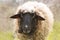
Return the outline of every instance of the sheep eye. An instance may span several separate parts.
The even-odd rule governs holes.
[[[35,14],[33,13],[31,15],[33,19],[35,16]]]

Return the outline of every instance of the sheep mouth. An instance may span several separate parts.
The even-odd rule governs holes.
[[[23,29],[21,27],[19,31],[18,29],[18,33],[21,33],[26,35],[30,35],[34,34],[34,33],[36,29],[37,28],[27,29]]]
[[[29,30],[23,30],[23,33],[26,34],[30,34],[32,32]]]
[[[34,34],[35,31],[31,30],[25,30],[27,31],[23,30],[22,33],[26,35],[30,35]]]

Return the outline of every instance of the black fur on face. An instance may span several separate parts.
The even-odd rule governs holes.
[[[32,34],[36,29],[37,22],[36,24],[37,20],[35,17],[36,15],[34,13],[30,13],[28,12],[26,13],[25,13],[21,15],[20,28],[22,32],[22,33],[27,34]]]
[[[20,20],[19,24],[20,22],[19,26],[20,24],[18,32],[21,33],[27,34],[31,34],[35,32],[37,23],[38,23],[38,20],[45,20],[45,19],[37,15],[35,14],[37,13],[33,13],[27,12],[25,13],[17,14],[13,16],[10,17],[13,18],[19,18]]]

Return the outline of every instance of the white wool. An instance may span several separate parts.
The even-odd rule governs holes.
[[[46,32],[48,31],[49,34],[51,30],[53,25],[53,21],[55,20],[53,19],[53,15],[50,9],[44,3],[41,3],[41,2],[40,3],[35,1],[33,2],[33,1],[29,1],[18,7],[17,9],[16,14],[18,14],[18,12],[31,12],[32,13],[32,12],[37,12],[37,15],[38,15],[44,18],[46,18],[46,22],[42,21],[42,25],[40,26],[45,27],[46,30],[42,30]],[[15,19],[15,25],[16,27],[14,28],[15,29],[15,33],[19,28],[17,26],[19,25],[16,25],[16,23],[18,23],[17,20]],[[20,39],[23,39],[21,38],[23,36],[20,34]],[[34,40],[40,40],[38,39],[39,35],[37,36],[37,39]],[[42,39],[41,40],[45,37],[42,37]],[[41,31],[38,29],[38,31]],[[47,33],[46,35],[48,35]],[[26,27],[27,27],[27,24]],[[45,24],[47,24],[45,25]],[[43,34],[45,34],[43,33]],[[42,25],[43,25],[43,26]],[[48,26],[47,25],[48,25]],[[44,29],[44,28],[43,28]],[[33,36],[33,35],[32,35]],[[44,35],[43,35],[44,36]],[[28,39],[28,38],[27,38]],[[24,40],[25,40],[25,39]]]
[[[48,16],[53,17],[53,13],[52,15],[48,7],[44,4],[40,2],[41,3],[39,3],[35,1],[33,2],[29,1],[24,4],[18,7],[17,11],[20,10],[22,11],[25,10],[24,12],[35,12],[37,8],[38,9],[39,9],[47,13]],[[17,12],[16,11],[16,13],[17,13]]]
[[[49,20],[53,21],[52,17],[53,19],[53,15],[49,8],[43,3],[40,2],[40,3],[36,1],[32,2],[34,1],[29,1],[20,6],[18,8],[16,14],[18,11],[18,10],[22,10],[20,11],[26,10],[23,12],[36,12],[36,8],[37,9],[44,11],[49,18]]]

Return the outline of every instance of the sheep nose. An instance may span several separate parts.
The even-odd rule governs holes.
[[[23,31],[23,33],[30,33],[31,30],[28,25],[25,25]]]

